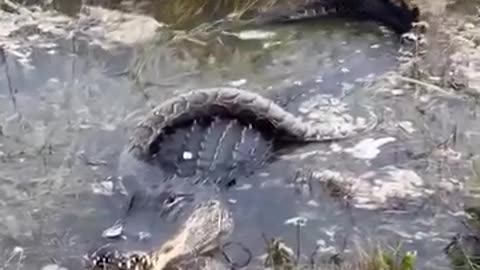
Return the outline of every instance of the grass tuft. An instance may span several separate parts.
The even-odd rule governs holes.
[[[351,254],[342,258],[343,256],[336,254],[330,257],[326,262],[305,264],[300,263],[295,259],[294,252],[279,239],[274,238],[265,240],[266,248],[266,254],[264,262],[265,269],[278,270],[304,270],[308,269],[315,270],[416,270],[416,252],[408,251],[403,251],[400,244],[396,247],[384,247],[378,244],[373,248],[366,250],[359,248]]]

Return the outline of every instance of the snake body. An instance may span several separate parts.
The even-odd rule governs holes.
[[[258,17],[257,22],[262,24],[269,23],[287,23],[330,17],[337,17],[367,21],[373,21],[378,22],[390,28],[398,34],[403,34],[411,30],[414,22],[418,22],[420,13],[418,7],[408,3],[407,0],[303,0],[301,1],[292,1],[289,6],[281,7],[261,13]]]
[[[271,127],[276,135],[281,139],[300,142],[317,142],[337,140],[346,138],[364,131],[368,131],[376,125],[376,118],[365,127],[345,129],[332,123],[308,123],[288,112],[271,100],[251,91],[225,87],[221,88],[200,89],[181,94],[167,100],[155,108],[144,120],[139,123],[130,139],[130,149],[137,157],[142,159],[149,158],[158,151],[158,140],[164,135],[167,128],[199,118],[218,115],[230,116],[239,120],[245,120],[249,123],[260,123]]]

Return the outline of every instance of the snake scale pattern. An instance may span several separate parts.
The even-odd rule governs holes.
[[[398,34],[403,34],[411,30],[412,22],[417,22],[419,19],[420,11],[415,5],[407,3],[407,0],[306,0],[298,1],[292,0],[289,5],[270,10],[263,13],[259,16],[258,21],[260,24],[271,23],[289,23],[307,20],[335,17],[365,21],[374,21],[383,24]]]

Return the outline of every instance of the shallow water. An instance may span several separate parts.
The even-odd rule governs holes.
[[[253,177],[238,180],[240,184],[250,184],[252,188],[233,190],[227,195],[237,202],[231,206],[236,219],[236,230],[233,239],[248,247],[257,256],[263,252],[263,231],[269,236],[281,236],[294,248],[296,241],[295,228],[284,221],[301,215],[308,220],[301,232],[302,248],[308,255],[318,243],[324,251],[335,252],[355,248],[354,241],[382,240],[394,245],[396,241],[404,241],[407,249],[417,250],[421,269],[442,269],[448,265],[441,251],[452,236],[463,228],[458,219],[462,206],[461,193],[464,177],[470,174],[468,159],[477,153],[479,127],[475,125],[479,107],[471,100],[426,94],[420,99],[414,97],[414,91],[406,86],[401,92],[379,87],[367,88],[368,82],[396,68],[399,45],[395,37],[385,34],[374,24],[331,21],[319,23],[272,27],[262,29],[276,34],[273,38],[258,40],[240,40],[227,33],[218,35],[206,47],[188,43],[170,47],[163,42],[106,50],[88,43],[88,37],[54,40],[59,46],[52,48],[33,47],[28,68],[19,56],[7,50],[5,63],[0,72],[0,163],[0,203],[0,260],[5,262],[4,269],[39,269],[53,261],[72,269],[79,268],[78,259],[88,249],[96,245],[102,230],[115,222],[123,199],[113,200],[97,194],[118,175],[117,164],[119,155],[127,141],[129,132],[150,107],[175,94],[189,89],[234,84],[253,91],[268,91],[291,112],[298,114],[308,101],[315,103],[317,96],[335,98],[346,103],[353,115],[365,116],[363,105],[372,105],[383,121],[374,132],[333,144],[310,145],[298,148]],[[341,172],[360,182],[373,183],[369,188],[380,194],[379,183],[394,178],[394,183],[420,179],[424,185],[413,190],[430,190],[404,203],[401,199],[394,211],[371,210],[344,206],[333,198],[314,179],[310,190],[297,180],[296,170],[308,170],[322,172],[326,169]],[[379,147],[379,153],[370,155],[356,151],[355,145],[368,138],[380,139],[391,137],[395,139]],[[144,64],[134,81],[127,71],[132,67],[132,63]],[[453,129],[457,132],[455,142],[449,141],[441,148]]]

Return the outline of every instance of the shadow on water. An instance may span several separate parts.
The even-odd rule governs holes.
[[[428,196],[412,210],[399,208],[394,211],[347,209],[317,184],[308,192],[296,182],[296,169],[350,171],[357,179],[363,177],[379,181],[393,167],[413,170],[432,186],[441,179],[457,179],[468,173],[461,157],[453,161],[445,157],[431,157],[432,146],[449,134],[453,120],[459,124],[459,133],[468,130],[476,121],[465,109],[465,102],[431,99],[442,104],[420,117],[417,103],[407,94],[385,98],[372,95],[363,87],[371,80],[396,67],[398,46],[396,38],[384,34],[371,24],[332,22],[327,22],[263,29],[276,34],[273,38],[244,40],[228,33],[217,35],[205,46],[188,44],[173,47],[158,43],[146,50],[127,48],[108,51],[80,42],[72,47],[71,40],[60,41],[60,47],[54,50],[34,48],[27,68],[14,54],[7,54],[7,67],[0,74],[0,155],[1,167],[0,258],[8,262],[6,269],[16,269],[20,247],[24,252],[22,262],[24,269],[35,269],[54,260],[75,270],[78,266],[76,260],[88,249],[96,245],[103,229],[113,224],[124,201],[122,196],[110,200],[111,186],[117,177],[118,156],[126,144],[129,131],[149,109],[144,103],[156,104],[175,93],[194,88],[234,84],[256,91],[273,91],[279,103],[285,103],[288,110],[297,114],[300,106],[320,95],[344,101],[361,117],[363,104],[373,105],[384,115],[384,126],[372,134],[338,143],[341,149],[352,148],[363,139],[393,136],[398,140],[382,147],[382,152],[372,159],[357,158],[347,151],[335,151],[336,144],[311,145],[294,151],[293,159],[282,159],[266,168],[266,173],[242,180],[252,188],[233,190],[227,195],[237,203],[231,205],[236,221],[234,240],[240,241],[258,255],[263,248],[262,232],[272,236],[282,235],[292,247],[297,241],[293,225],[284,224],[286,220],[300,216],[308,220],[300,238],[306,253],[312,251],[316,245],[329,252],[340,252],[357,239],[373,238],[390,241],[404,240],[408,247],[418,251],[421,265],[430,266],[446,265],[441,250],[458,224],[454,218],[457,202],[456,192],[448,193],[454,203],[447,208],[440,197]],[[122,73],[135,62],[144,64],[135,81]],[[412,122],[416,130],[406,135],[391,128],[402,121]],[[465,152],[474,139],[460,136],[455,148]],[[62,7],[63,1],[54,1],[60,10],[70,13],[78,11],[74,4]],[[421,128],[426,124],[433,127],[426,140]]]

